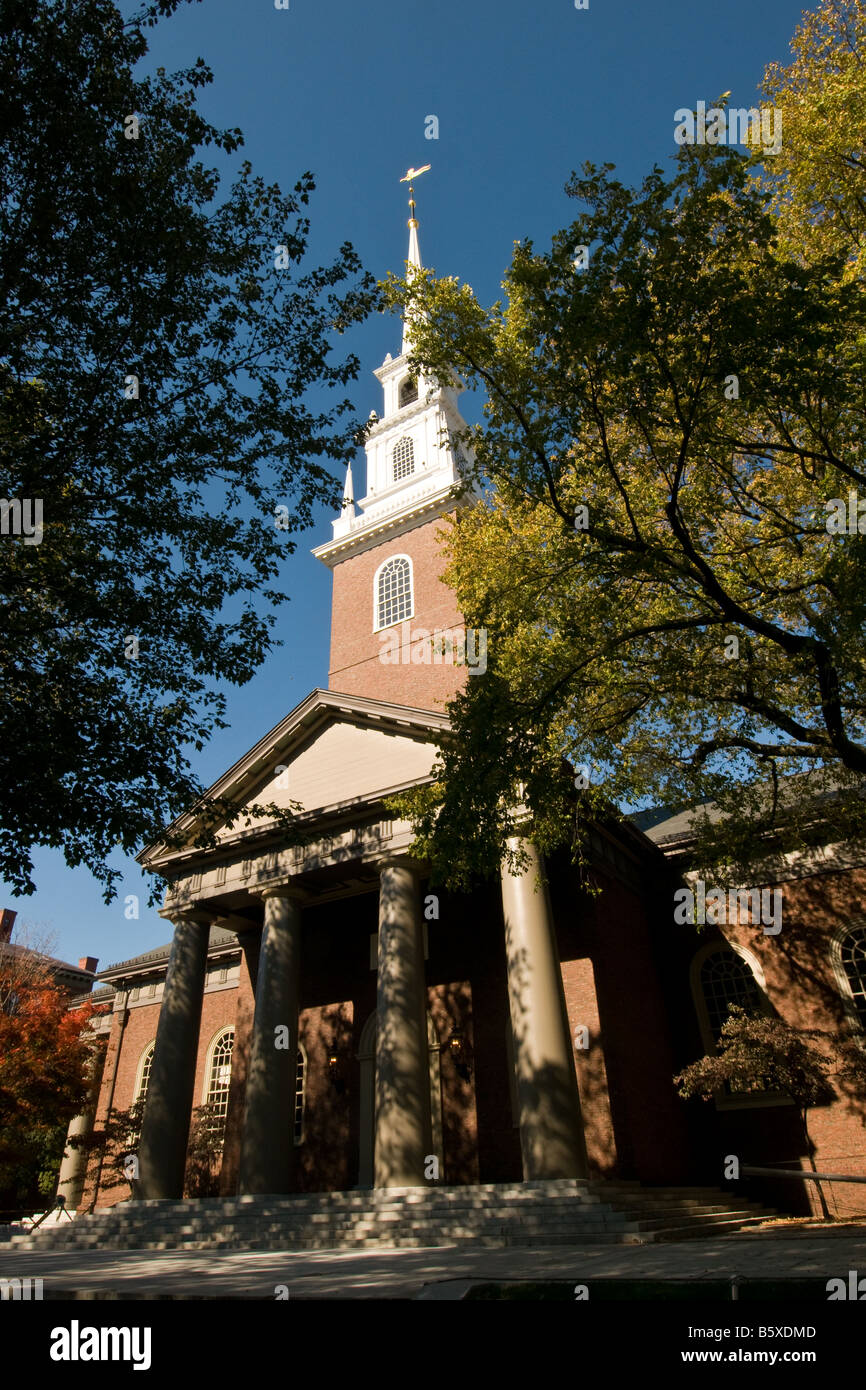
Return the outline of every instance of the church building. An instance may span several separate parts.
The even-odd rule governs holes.
[[[195,849],[193,815],[171,826],[172,845],[152,844],[138,858],[171,884],[163,910],[171,945],[113,965],[98,976],[107,1046],[91,1112],[73,1125],[95,1129],[143,1101],[143,1117],[129,1183],[109,1183],[104,1165],[69,1152],[60,1179],[68,1204],[84,1211],[129,1197],[176,1199],[188,1192],[188,1147],[193,1114],[203,1105],[222,1145],[212,1192],[233,1195],[615,1178],[651,1184],[722,1184],[725,1155],[763,1166],[808,1168],[798,1113],[787,1097],[760,1091],[687,1104],[677,1096],[672,1075],[713,1047],[728,1005],[760,998],[777,1014],[805,1027],[866,1026],[866,859],[838,859],[830,847],[785,865],[785,928],[775,936],[748,922],[698,930],[674,922],[674,893],[690,870],[688,818],[597,824],[592,833],[594,868],[604,891],[589,897],[566,853],[542,862],[527,832],[528,873],[501,867],[468,894],[432,887],[427,866],[411,856],[412,828],[385,807],[393,794],[429,781],[438,741],[449,729],[445,705],[467,679],[483,678],[484,646],[466,628],[452,591],[441,581],[443,521],[461,506],[462,463],[452,435],[462,427],[456,391],[409,373],[409,326],[399,352],[376,371],[384,403],[366,438],[366,492],[356,499],[351,469],[333,534],[313,552],[333,573],[329,686],[314,690],[208,790],[243,806],[298,806],[295,837],[263,814],[223,827],[211,849]],[[818,1168],[866,1176],[865,1097],[841,1093],[810,1117],[812,1156]],[[816,1210],[813,1184],[781,1181],[753,1192],[789,1210]],[[862,1187],[827,1185],[836,1212],[862,1209]],[[410,200],[409,265],[421,265],[414,202]]]

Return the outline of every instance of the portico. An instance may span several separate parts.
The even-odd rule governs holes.
[[[352,815],[342,805],[298,816],[300,844],[288,845],[265,823],[257,827],[257,853],[244,835],[225,835],[219,848],[178,857],[178,850],[150,851],[166,874],[175,869],[163,916],[174,923],[174,936],[149,1083],[139,1152],[141,1197],[181,1197],[210,925],[234,930],[254,964],[252,1028],[242,1060],[243,1039],[236,1040],[234,1064],[244,1063],[245,1077],[237,1191],[250,1194],[294,1191],[293,1097],[305,966],[302,939],[307,931],[315,941],[316,908],[329,903],[332,917],[353,923],[361,897],[375,896],[377,929],[368,968],[375,971],[376,1040],[374,1098],[373,1186],[423,1186],[430,1156],[445,1170],[445,1155],[433,1149],[425,933],[437,933],[437,918],[425,918],[422,893],[426,866],[410,858],[410,825],[386,817],[380,790],[367,784],[365,797],[353,797]],[[527,874],[502,874],[503,915],[498,926],[505,956],[524,1178],[573,1177],[586,1174],[578,1095],[548,897],[537,854]],[[316,691],[274,734],[267,761],[294,800],[308,790],[311,747],[353,749],[356,776],[371,734],[393,723],[391,771],[417,763],[417,738],[442,723],[440,716],[383,706],[372,712],[369,701]],[[214,788],[212,793],[263,805],[273,788],[244,784],[245,768],[238,769],[233,787]],[[263,759],[253,749],[252,767]]]

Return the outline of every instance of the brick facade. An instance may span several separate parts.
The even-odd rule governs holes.
[[[575,1048],[575,1063],[591,1173],[652,1183],[724,1185],[723,1164],[729,1154],[747,1163],[866,1175],[866,1108],[861,1097],[845,1092],[809,1113],[810,1160],[794,1105],[773,1100],[734,1107],[677,1098],[671,1077],[705,1050],[689,976],[696,953],[729,940],[739,943],[759,962],[770,1007],[793,1026],[839,1033],[851,1012],[832,961],[832,943],[866,890],[866,869],[816,874],[784,884],[784,929],[775,937],[748,923],[703,930],[673,925],[672,902],[678,876],[650,846],[642,864],[631,839],[620,844],[607,835],[596,874],[601,896],[589,896],[566,861],[550,862],[550,884],[569,1030],[588,1029],[588,1047]],[[501,900],[495,882],[464,895],[435,890],[437,918],[428,922],[427,994],[441,1093],[441,1181],[451,1184],[521,1180],[521,1156],[509,1067],[509,1022]],[[295,1191],[350,1189],[358,1184],[362,1126],[361,1101],[361,1035],[376,1006],[376,971],[371,968],[370,939],[378,927],[375,893],[309,909],[304,913],[300,1039],[307,1056],[303,1136],[296,1148]],[[194,1104],[204,1099],[209,1045],[223,1026],[236,1029],[220,1188],[227,1195],[236,1191],[254,998],[256,932],[238,938],[239,979],[231,988],[211,988],[203,998]],[[113,1017],[97,1117],[98,1130],[113,1086],[113,1113],[132,1105],[142,1054],[155,1037],[160,1004],[141,1004]],[[730,1187],[786,1211],[821,1212],[815,1184],[753,1179]],[[864,1212],[863,1187],[829,1182],[823,1189],[833,1216]],[[108,1187],[106,1173],[96,1205],[109,1205],[130,1195],[126,1183]],[[95,1167],[92,1162],[84,1206],[93,1200]]]
[[[361,695],[420,708],[441,710],[466,681],[466,669],[446,661],[421,660],[427,652],[426,640],[415,633],[463,630],[462,618],[453,593],[440,579],[443,562],[440,539],[447,529],[447,519],[438,517],[334,565],[329,688],[347,694]],[[399,634],[401,650],[398,664],[381,660],[384,644],[374,626],[374,576],[383,562],[395,555],[407,555],[413,563],[414,614],[405,633],[400,625],[385,632]]]
[[[833,940],[857,920],[856,904],[862,901],[866,890],[866,870],[857,868],[838,872],[820,872],[781,883],[783,918],[781,932],[771,935],[746,921],[718,927],[708,926],[698,937],[693,926],[673,926],[668,912],[664,957],[669,988],[667,1010],[674,1036],[677,1071],[705,1051],[689,970],[698,950],[730,940],[745,949],[758,965],[769,1011],[796,1029],[818,1029],[834,1038],[843,1035],[851,1015],[849,992],[833,965]],[[809,1156],[798,1111],[790,1101],[751,1103],[682,1102],[688,1115],[691,1144],[691,1168],[702,1180],[719,1182],[727,1155],[735,1155],[744,1164],[866,1176],[866,1099],[830,1075],[837,1099],[809,1110],[806,1124],[813,1152]],[[822,1214],[818,1185],[795,1180],[751,1178],[736,1189],[787,1211]],[[831,1214],[840,1216],[866,1212],[866,1186],[825,1182],[822,1187]]]

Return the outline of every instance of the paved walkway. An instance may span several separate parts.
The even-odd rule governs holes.
[[[594,1278],[683,1278],[745,1276],[777,1279],[815,1275],[844,1278],[852,1268],[866,1276],[866,1232],[788,1236],[765,1234],[644,1246],[589,1246],[476,1250],[466,1246],[418,1250],[376,1250],[359,1252],[155,1251],[19,1252],[0,1248],[0,1277],[43,1277],[45,1295],[91,1297],[110,1292],[132,1298],[157,1295],[198,1298],[274,1298],[275,1285],[287,1285],[290,1299],[460,1298],[471,1281],[561,1279],[587,1283]]]

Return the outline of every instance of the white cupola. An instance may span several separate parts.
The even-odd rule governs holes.
[[[383,408],[379,418],[372,412],[366,443],[366,496],[355,498],[349,476],[341,516],[332,522],[334,540],[313,550],[326,564],[344,557],[347,551],[362,548],[375,536],[377,541],[454,508],[455,490],[462,479],[449,434],[466,428],[457,406],[458,386],[443,388],[410,371],[408,359],[411,348],[411,324],[404,320],[400,355],[395,358],[389,353],[374,374],[383,388]],[[413,189],[410,181],[408,273],[422,269]],[[358,516],[348,499],[361,509]]]

